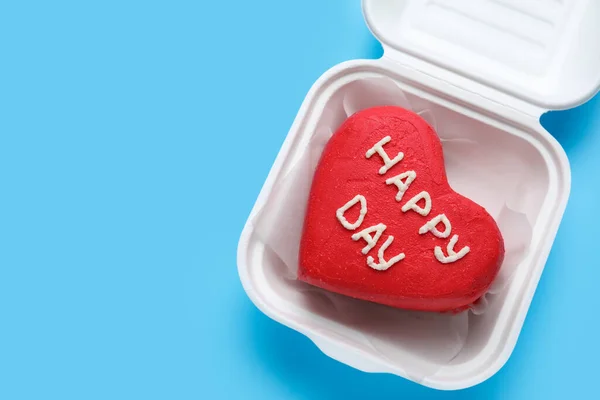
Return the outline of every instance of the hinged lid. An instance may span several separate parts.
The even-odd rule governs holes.
[[[600,87],[600,1],[591,0],[363,0],[363,10],[368,26],[384,47],[384,56],[464,88],[466,80],[493,89],[500,97],[514,99],[516,104],[525,102],[542,109],[563,109],[579,105],[593,96]]]

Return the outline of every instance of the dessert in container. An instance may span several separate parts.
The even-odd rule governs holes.
[[[250,299],[265,315],[309,337],[327,355],[361,371],[394,374],[433,388],[451,390],[473,386],[492,376],[507,361],[516,343],[568,201],[570,186],[570,168],[563,148],[540,124],[540,116],[546,111],[574,107],[590,99],[600,87],[600,2],[585,0],[523,2],[516,0],[407,0],[364,0],[362,4],[366,24],[383,45],[384,55],[379,60],[353,60],[338,65],[323,74],[308,92],[258,197],[238,242],[238,267],[240,279]],[[459,315],[438,315],[397,310],[332,294],[297,281],[294,274],[304,206],[319,153],[331,134],[351,113],[374,105],[401,105],[421,114],[435,127],[442,141],[449,183],[458,192],[484,206],[497,221],[507,244],[507,253],[496,287],[474,308]]]

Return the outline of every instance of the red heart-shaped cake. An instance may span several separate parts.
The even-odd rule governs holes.
[[[504,243],[496,222],[483,207],[453,191],[447,181],[441,144],[435,131],[417,114],[399,107],[383,106],[357,112],[346,120],[327,143],[316,170],[309,198],[299,256],[299,279],[313,285],[352,297],[405,309],[433,311],[458,311],[466,309],[486,292],[496,276],[504,257]]]

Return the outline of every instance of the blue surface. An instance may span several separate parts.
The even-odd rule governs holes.
[[[322,72],[346,59],[379,57],[381,50],[364,25],[358,0],[252,1],[105,1],[5,1],[0,4],[0,399],[407,399],[418,398],[487,399],[578,398],[597,389],[599,281],[597,210],[600,193],[600,102],[596,99],[577,109],[545,116],[543,122],[564,146],[572,163],[573,189],[568,209],[514,354],[499,374],[475,388],[458,392],[437,392],[393,376],[362,374],[324,356],[306,338],[264,317],[248,300],[237,278],[236,249],[241,229],[306,92]]]

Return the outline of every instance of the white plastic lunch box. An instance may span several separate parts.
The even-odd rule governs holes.
[[[238,249],[238,268],[241,281],[249,297],[260,310],[273,319],[309,337],[326,355],[362,371],[394,374],[433,388],[451,390],[469,387],[484,381],[498,371],[509,357],[515,345],[565,209],[570,191],[570,170],[565,152],[559,144],[539,123],[544,111],[574,107],[590,99],[600,87],[600,1],[586,0],[362,0],[363,13],[370,30],[382,43],[385,52],[381,59],[349,61],[333,67],[316,82],[307,95],[267,178],[240,238]],[[382,77],[395,82],[413,104],[430,111],[438,122],[452,130],[454,136],[474,139],[484,143],[482,159],[508,158],[520,168],[516,179],[522,179],[517,196],[511,200],[528,219],[532,231],[525,257],[520,261],[507,288],[495,298],[492,306],[470,324],[466,341],[456,356],[425,374],[416,368],[422,356],[419,349],[405,349],[410,345],[401,341],[392,343],[389,352],[382,352],[369,345],[369,325],[351,326],[304,301],[301,293],[278,273],[281,261],[271,254],[257,234],[254,219],[259,212],[270,212],[264,206],[297,159],[298,155],[324,118],[323,109],[334,107],[341,99],[336,94],[350,83]],[[450,184],[460,186],[460,191],[484,206],[503,190],[501,179],[493,185],[466,177],[466,172],[450,178]],[[405,350],[412,350],[411,357],[403,356]],[[488,173],[491,182],[495,173]]]

